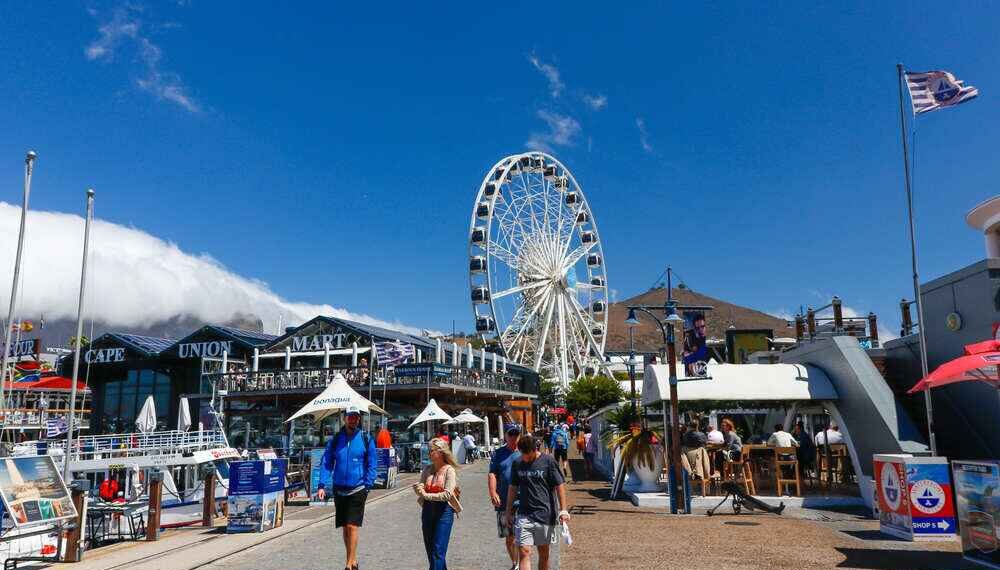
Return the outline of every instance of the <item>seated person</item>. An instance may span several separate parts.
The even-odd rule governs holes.
[[[766,444],[771,447],[798,447],[799,443],[791,434],[785,431],[782,424],[776,424],[774,427],[774,431],[768,439]]]
[[[816,446],[824,445],[828,443],[831,445],[844,443],[844,437],[839,431],[839,427],[835,424],[830,424],[830,428],[824,431],[818,430],[815,439]]]
[[[707,443],[712,444],[724,444],[724,437],[722,432],[718,431],[715,426],[710,424],[706,435],[707,439]]]
[[[707,442],[707,438],[705,434],[698,429],[697,422],[690,422],[681,439],[682,460],[684,460],[684,466],[694,477],[699,479],[706,478],[710,475],[707,454],[704,448]]]

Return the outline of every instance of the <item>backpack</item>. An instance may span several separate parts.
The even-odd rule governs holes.
[[[567,435],[564,431],[560,430],[556,435],[555,440],[555,447],[559,449],[568,449]]]

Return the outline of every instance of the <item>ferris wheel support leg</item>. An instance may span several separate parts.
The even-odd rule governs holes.
[[[594,338],[587,324],[579,313],[584,311],[576,300],[571,297],[569,299],[577,310],[571,312],[579,321],[584,330],[586,339],[595,352],[600,363],[599,367],[605,371],[609,378],[614,378],[612,370],[605,360],[603,350],[598,344]]]
[[[554,305],[551,298],[546,299],[547,306],[546,311],[546,315],[541,336],[540,338],[534,365],[534,370],[539,372],[547,339],[549,328],[551,322]]]
[[[568,388],[570,375],[566,357],[566,348],[567,344],[566,339],[566,310],[564,296],[567,294],[563,293],[557,298],[558,308],[558,322],[560,339],[559,350],[561,381],[564,388]]]

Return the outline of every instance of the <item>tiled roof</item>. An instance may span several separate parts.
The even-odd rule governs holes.
[[[176,340],[163,338],[152,337],[123,333],[109,333],[109,335],[131,346],[138,351],[143,352],[150,356],[158,354],[172,345],[176,342]]]
[[[223,326],[215,325],[211,325],[211,328],[229,336],[253,346],[261,346],[270,342],[277,338],[277,336],[261,332]]]

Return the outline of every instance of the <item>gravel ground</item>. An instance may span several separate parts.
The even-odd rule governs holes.
[[[419,517],[420,512],[412,492],[407,491],[386,498],[369,506],[366,511],[365,524],[361,533],[359,551],[360,568],[366,570],[415,570],[427,568]],[[454,525],[448,556],[449,570],[508,570],[510,565],[501,540],[497,538],[495,516],[486,491],[487,462],[482,461],[460,470],[459,475],[464,511]],[[215,570],[272,570],[276,568],[291,570],[338,570],[343,567],[343,546],[339,531],[330,520],[247,550],[240,554],[226,558],[203,568]],[[557,556],[551,568],[559,568]]]
[[[602,482],[583,482],[569,485],[574,543],[564,554],[561,569],[568,570],[690,568],[710,568],[714,570],[822,569],[935,570],[979,568],[961,560],[959,542],[915,543],[886,539],[878,531],[878,523],[858,515],[857,511],[834,512],[797,510],[782,516],[764,514],[701,516],[670,516],[657,511],[633,507],[628,501],[607,501],[607,485]]]

